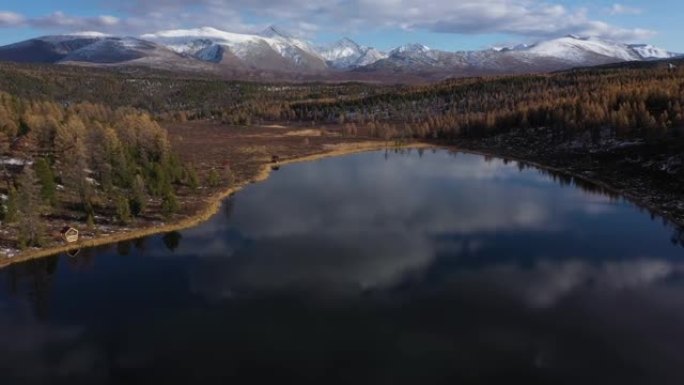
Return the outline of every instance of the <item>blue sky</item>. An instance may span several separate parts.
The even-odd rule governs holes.
[[[485,48],[495,45],[528,42],[571,34],[597,36],[625,42],[647,42],[676,52],[684,52],[684,0],[628,0],[616,1],[594,0],[431,0],[250,0],[88,0],[4,0],[0,5],[0,44],[6,44],[41,35],[91,30],[115,34],[136,35],[168,29],[210,26],[234,32],[256,32],[271,24],[320,43],[328,43],[346,35],[365,45],[388,49],[407,43],[422,43],[434,48],[450,50],[465,50]]]

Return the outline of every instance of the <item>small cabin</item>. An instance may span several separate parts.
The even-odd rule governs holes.
[[[79,231],[72,227],[66,226],[68,227],[64,227],[60,233],[63,240],[68,243],[74,243],[78,241],[79,239]]]
[[[670,71],[673,71],[677,69],[677,66],[675,64],[669,63],[668,62],[668,67]]]
[[[272,163],[276,163],[280,162],[280,157],[277,155],[272,155],[271,160]]]

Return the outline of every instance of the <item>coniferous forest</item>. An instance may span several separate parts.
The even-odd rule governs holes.
[[[553,148],[568,148],[583,156],[602,144],[638,143],[648,145],[650,155],[662,151],[660,162],[651,168],[664,168],[667,189],[678,191],[682,175],[680,153],[684,139],[684,68],[650,63],[638,66],[610,66],[549,74],[444,80],[440,83],[419,85],[248,83],[138,69],[109,70],[62,66],[0,64],[0,144],[3,202],[0,212],[3,227],[15,229],[16,244],[22,248],[43,245],[46,232],[41,228],[45,221],[74,218],[90,228],[95,222],[124,227],[136,218],[166,220],[180,210],[178,191],[193,195],[204,185],[215,189],[233,177],[216,175],[226,164],[216,165],[199,174],[192,161],[182,160],[171,145],[165,126],[201,122],[246,128],[270,124],[307,128],[319,128],[330,137],[406,142],[414,139],[443,144],[466,144],[472,148],[541,161],[537,154]],[[642,157],[639,151],[619,156]],[[524,143],[535,143],[534,149]]]

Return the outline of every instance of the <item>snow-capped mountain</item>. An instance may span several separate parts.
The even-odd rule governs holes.
[[[624,44],[596,38],[583,38],[575,36],[568,36],[551,40],[538,43],[526,49],[518,50],[518,52],[545,57],[553,57],[571,62],[580,63],[595,61],[597,57],[604,57],[610,60],[621,61],[635,61],[644,59],[639,54],[628,45]]]
[[[215,63],[233,62],[237,60],[248,67],[259,69],[290,71],[294,70],[315,71],[321,71],[327,68],[325,61],[309,43],[291,36],[271,26],[260,34],[244,34],[228,32],[209,27],[194,29],[172,30],[143,35],[142,39],[152,41],[165,46],[176,52],[194,57],[200,60]]]
[[[542,72],[630,61],[641,61],[674,58],[678,55],[650,45],[642,44],[626,44],[595,38],[568,36],[534,43],[472,51],[451,52],[433,49],[421,44],[408,44],[384,53],[373,48],[362,46],[347,37],[327,47],[317,48],[311,43],[274,27],[255,34],[233,33],[209,27],[163,31],[144,35],[139,38],[112,36],[96,32],[81,32],[67,35],[45,36],[9,45],[0,48],[0,60],[22,62],[80,64],[113,66],[132,65],[216,73],[249,79],[378,79],[378,75],[408,75],[425,79],[437,79],[445,77]]]
[[[678,55],[648,44],[625,44],[608,40],[590,37],[581,37],[573,35],[569,35],[564,37],[541,42],[531,45],[520,45],[510,48],[497,49],[501,52],[513,51],[528,55],[559,59],[569,62],[583,63],[594,60],[600,57],[616,62],[625,61],[635,61],[672,58]]]
[[[629,46],[633,50],[638,54],[645,60],[654,59],[667,59],[676,57],[681,55],[671,52],[667,51],[663,49],[646,44],[633,44]]]
[[[389,57],[396,61],[402,61],[407,65],[412,65],[421,64],[419,65],[430,64],[438,65],[442,51],[434,50],[424,45],[415,43],[401,46],[389,52]]]
[[[0,60],[37,63],[72,63],[113,64],[137,62],[141,64],[146,63],[170,61],[174,62],[181,61],[182,57],[164,47],[151,42],[131,37],[121,37],[111,36],[95,32],[82,32],[66,35],[45,36],[5,46],[0,48]]]
[[[338,69],[348,69],[362,67],[374,63],[379,60],[386,58],[386,54],[374,48],[362,46],[348,38],[344,38],[339,41],[327,47],[322,47],[319,51],[321,55],[331,67]]]
[[[435,50],[420,44],[407,45],[391,51],[388,57],[361,70],[368,71],[380,71],[391,70],[395,72],[431,71],[461,75],[496,73],[521,73],[560,70],[583,66],[591,66],[630,61],[638,61],[673,58],[677,55],[649,45],[631,45],[595,38],[587,38],[575,36],[567,36],[530,45],[523,44],[511,47],[499,47],[478,51],[450,52]]]

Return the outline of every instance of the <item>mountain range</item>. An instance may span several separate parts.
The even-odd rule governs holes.
[[[347,38],[322,48],[272,26],[258,34],[232,33],[209,27],[194,29],[167,30],[135,37],[113,36],[95,32],[83,32],[71,34],[40,37],[0,47],[0,61],[108,66],[142,66],[165,69],[226,74],[238,77],[242,74],[261,75],[268,74],[284,77],[300,77],[349,79],[364,78],[371,79],[408,76],[436,79],[445,77],[542,72],[623,62],[669,59],[680,55],[650,45],[642,44],[625,44],[592,37],[568,36],[539,42],[535,44],[493,48],[484,50],[451,52],[433,49],[420,44],[408,44],[386,52],[363,46]]]

